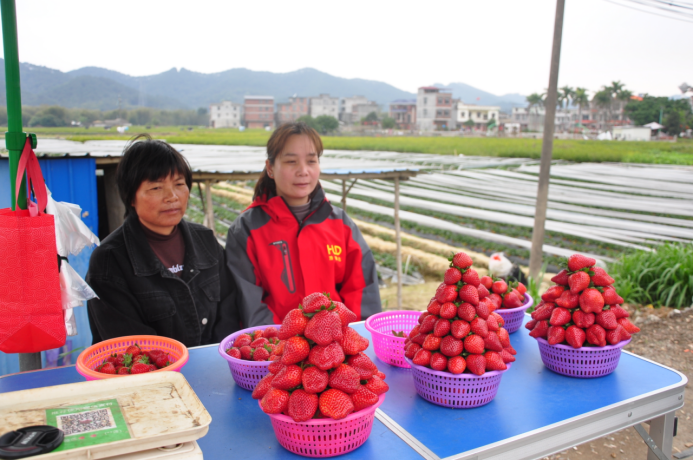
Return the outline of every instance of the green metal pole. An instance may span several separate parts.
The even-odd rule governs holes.
[[[19,161],[27,135],[23,132],[19,64],[16,17],[15,0],[0,0],[0,10],[2,17],[2,26],[5,69],[8,124],[8,130],[5,134],[5,141],[9,154],[9,165],[11,197],[11,205],[14,210],[17,204],[20,209],[27,209],[25,182],[23,178],[18,201],[15,205],[15,193],[17,169]]]

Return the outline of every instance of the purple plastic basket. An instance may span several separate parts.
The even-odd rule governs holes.
[[[403,368],[410,368],[404,357],[404,344],[407,336],[414,327],[419,324],[418,320],[422,312],[418,311],[389,311],[376,314],[368,318],[365,323],[365,327],[371,334],[374,349],[377,356],[382,361],[391,365]],[[397,337],[392,334],[393,329],[395,331],[404,331],[405,337]]]
[[[533,298],[527,293],[525,293],[525,304],[519,307],[510,309],[498,309],[494,312],[498,313],[503,318],[505,322],[504,328],[508,331],[509,334],[513,333],[520,329],[524,320],[525,311],[534,304]]]
[[[594,378],[604,376],[613,372],[618,365],[622,348],[629,343],[630,339],[620,342],[615,345],[608,345],[604,347],[583,347],[576,349],[569,345],[560,344],[550,345],[544,338],[537,338],[541,357],[546,367],[552,371],[571,377],[586,378]]]
[[[257,330],[263,330],[270,326],[273,326],[279,329],[281,325],[264,325],[240,330],[226,337],[220,344],[218,350],[219,354],[227,361],[233,378],[238,385],[243,388],[252,391],[256,385],[268,372],[269,361],[252,361],[237,359],[230,356],[226,353],[226,349],[229,348],[238,336],[245,333],[250,333]]]
[[[413,364],[412,360],[404,358],[411,367],[417,393],[426,400],[437,405],[452,408],[475,408],[489,403],[495,398],[503,373],[508,370],[487,372],[480,376],[468,373],[464,373],[457,375],[451,373],[435,371],[429,368]],[[511,366],[509,362],[507,366],[509,370]]]

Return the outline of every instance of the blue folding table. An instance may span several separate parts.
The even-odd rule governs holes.
[[[367,352],[386,375],[390,389],[382,406],[377,411],[371,435],[365,445],[337,459],[469,459],[488,458],[511,459],[539,458],[644,421],[649,421],[652,440],[670,459],[673,439],[674,411],[683,406],[683,392],[688,379],[679,372],[631,354],[623,352],[618,368],[609,376],[592,379],[569,378],[549,371],[541,361],[536,341],[523,329],[511,335],[511,341],[518,353],[516,362],[503,376],[496,398],[487,405],[473,409],[449,409],[432,404],[417,396],[410,370],[389,366],[376,358],[371,344]],[[216,346],[190,348],[190,359],[182,372],[213,418],[208,434],[198,442],[207,459],[295,459],[300,458],[281,447],[275,438],[269,418],[262,412],[250,392],[235,385],[225,361],[218,354]],[[4,376],[0,380],[0,393],[77,382],[84,380],[72,366]],[[361,321],[353,327],[368,339],[369,335]],[[649,450],[649,457],[655,459],[659,449]]]

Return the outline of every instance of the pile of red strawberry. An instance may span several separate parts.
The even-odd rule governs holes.
[[[264,412],[270,414],[286,414],[299,423],[313,418],[330,417],[336,420],[342,419],[353,412],[359,411],[376,403],[389,388],[384,380],[385,376],[363,351],[369,347],[369,341],[347,325],[358,318],[342,302],[332,302],[327,294],[315,293],[305,297],[299,307],[288,312],[278,332],[278,338],[283,341],[283,347],[279,354],[274,350],[276,357],[269,366],[269,374],[258,383],[251,397],[261,400],[260,405]]]
[[[466,371],[480,376],[487,371],[503,370],[507,369],[506,363],[515,361],[516,352],[511,346],[508,332],[503,327],[504,321],[500,315],[495,312],[502,304],[501,296],[495,291],[492,295],[481,281],[476,271],[471,268],[472,260],[466,253],[459,253],[452,256],[451,267],[445,272],[444,281],[437,289],[435,297],[431,299],[426,312],[421,313],[419,324],[412,329],[405,343],[405,357],[410,359],[417,365],[429,367],[437,371],[446,371],[456,375]],[[507,292],[508,286],[502,281],[493,282],[490,277],[483,277],[487,283],[491,282],[490,289],[497,283],[499,292]]]
[[[508,283],[503,279],[489,276],[485,276],[480,279],[481,285],[488,291],[484,292],[480,292],[480,296],[487,293],[488,298],[493,301],[497,309],[510,309],[520,307],[524,304],[525,296],[527,289],[524,284],[515,281]]]
[[[271,326],[263,330],[257,330],[249,334],[248,333],[240,334],[234,341],[230,348],[226,349],[226,353],[230,356],[239,359],[253,361],[261,361],[274,360],[271,356],[280,356],[283,349],[283,342],[277,337],[278,331],[275,327]]]
[[[631,338],[631,334],[639,332],[639,328],[630,322],[628,312],[619,305],[624,302],[612,286],[614,279],[608,275],[604,269],[595,266],[596,260],[576,253],[568,259],[567,266],[551,279],[556,284],[548,289],[542,296],[542,300],[531,315],[533,319],[525,325],[532,337],[546,339],[550,345],[565,343],[575,348],[586,346],[603,347],[609,344],[613,345]]]
[[[124,353],[113,354],[105,359],[104,362],[97,366],[94,371],[106,374],[117,374],[121,375],[128,374],[139,374],[157,370],[168,366],[172,363],[169,358],[169,355],[164,351],[158,349],[146,351],[142,350],[139,345],[136,343],[128,347]]]

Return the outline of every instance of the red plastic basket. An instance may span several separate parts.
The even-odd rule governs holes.
[[[136,343],[144,350],[158,349],[166,352],[173,361],[172,364],[156,371],[180,371],[187,362],[189,357],[188,350],[181,342],[167,337],[148,335],[134,335],[115,338],[100,342],[85,349],[78,357],[76,363],[76,369],[87,381],[121,377],[129,375],[111,375],[93,371],[97,366],[114,353],[124,353],[127,348]]]
[[[569,345],[560,344],[550,345],[544,338],[537,338],[541,357],[546,367],[552,371],[571,377],[586,378],[594,378],[604,376],[613,372],[618,366],[622,348],[629,343],[630,339],[622,341],[614,345],[608,345],[604,347],[588,347],[574,348]]]
[[[508,332],[509,334],[519,330],[523,323],[526,310],[533,305],[533,298],[527,293],[525,293],[525,303],[520,307],[509,309],[500,308],[495,311],[497,313],[504,319],[505,323],[504,327]]]
[[[368,318],[365,323],[365,327],[371,334],[374,349],[377,356],[382,361],[391,365],[403,368],[410,368],[404,357],[404,345],[406,338],[411,330],[418,324],[418,320],[422,312],[418,311],[389,311],[376,314]],[[397,337],[392,334],[392,330],[405,332],[405,337]]]
[[[426,400],[437,405],[452,408],[472,408],[482,406],[489,403],[495,398],[503,373],[508,370],[487,372],[480,376],[470,373],[454,374],[447,372],[436,371],[427,367],[416,365],[409,359],[405,359],[411,366],[415,386],[418,394]],[[507,366],[509,370],[511,366],[509,362]]]
[[[275,326],[278,330],[282,325],[264,325],[240,330],[228,336],[221,341],[218,350],[219,354],[227,361],[234,381],[242,388],[252,391],[260,380],[268,373],[269,361],[252,361],[233,358],[226,353],[226,349],[230,348],[237,337],[242,334],[247,333],[251,333],[257,330],[263,330],[271,326]]]
[[[384,402],[385,394],[381,394],[378,401],[373,405],[350,415],[340,420],[335,420],[331,418],[317,419],[312,419],[305,422],[296,422],[290,417],[280,414],[273,414],[269,415],[277,438],[280,444],[286,449],[301,456],[320,458],[338,456],[352,451],[361,446],[368,438],[371,432],[375,411]]]

